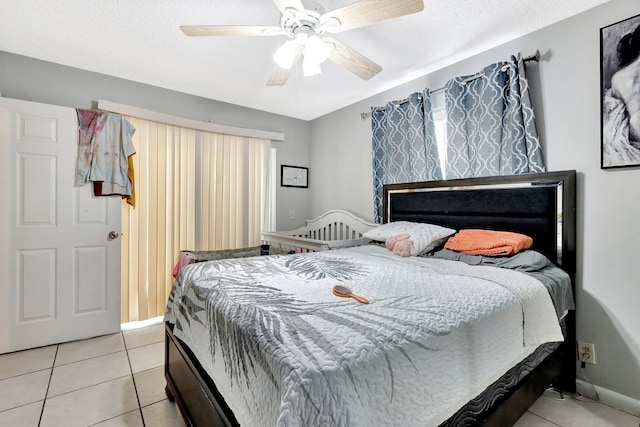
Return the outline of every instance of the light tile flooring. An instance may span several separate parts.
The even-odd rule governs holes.
[[[0,426],[23,427],[95,426],[108,427],[124,426],[129,427],[164,427],[185,426],[176,404],[167,400],[164,389],[164,324],[156,324],[144,328],[129,330],[116,334],[13,353],[0,355]]]
[[[514,427],[640,427],[640,418],[597,402],[589,400],[577,400],[569,396],[565,395],[563,400],[558,400],[558,395],[554,392],[545,392],[516,423]]]
[[[0,356],[0,426],[23,427],[49,426],[156,427],[185,427],[175,403],[167,401],[164,390],[163,357],[163,324],[157,324],[138,329],[126,330],[117,334],[34,349]],[[578,401],[568,397],[561,401],[554,399],[555,393],[540,398],[516,424],[517,427],[576,427],[639,427],[639,418],[599,403]]]

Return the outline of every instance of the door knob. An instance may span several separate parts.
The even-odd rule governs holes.
[[[115,231],[112,231],[108,234],[108,238],[111,240],[115,240],[114,239],[118,238],[119,234],[119,233]]]

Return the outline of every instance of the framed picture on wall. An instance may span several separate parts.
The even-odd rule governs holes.
[[[308,168],[304,167],[291,166],[287,165],[281,165],[281,186],[286,187],[291,187],[308,188]]]
[[[640,14],[600,29],[601,75],[601,168],[605,169],[635,166],[640,166]]]

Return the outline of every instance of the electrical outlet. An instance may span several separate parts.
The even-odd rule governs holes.
[[[294,210],[290,210],[289,213],[289,219],[291,220],[295,220],[296,218],[296,211]]]
[[[596,364],[595,345],[591,343],[583,342],[578,342],[578,358],[581,362],[585,362],[591,364]]]

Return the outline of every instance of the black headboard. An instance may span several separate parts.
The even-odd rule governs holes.
[[[480,228],[521,233],[533,237],[533,249],[542,253],[566,271],[573,280],[575,276],[575,171],[555,172],[413,183],[385,185],[383,196],[384,222],[407,221],[432,223],[459,230],[465,228]]]

